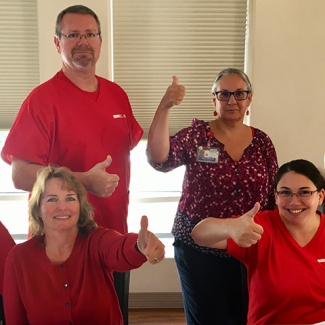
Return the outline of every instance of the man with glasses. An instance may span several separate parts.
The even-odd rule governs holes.
[[[126,93],[117,84],[95,75],[96,64],[99,59],[102,41],[100,22],[96,14],[90,9],[81,5],[67,7],[57,17],[54,40],[55,47],[62,60],[62,68],[55,76],[32,91],[23,103],[8,136],[1,153],[2,159],[12,165],[12,176],[15,187],[27,191],[31,191],[38,172],[45,166],[51,164],[68,167],[87,189],[89,199],[95,211],[95,221],[98,225],[117,230],[122,233],[127,233],[127,220],[129,197],[130,167],[130,152],[141,139],[143,131],[135,119]],[[114,273],[115,285],[126,325],[128,322],[128,305],[129,273]]]

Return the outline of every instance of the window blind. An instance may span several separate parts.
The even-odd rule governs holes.
[[[180,83],[186,87],[186,94],[181,106],[173,107],[170,116],[170,134],[174,134],[182,128],[188,126],[193,118],[212,120],[214,108],[212,104],[211,93],[211,87],[218,72],[224,68],[231,67],[244,69],[245,43],[247,4],[247,0],[166,0],[162,1],[152,0],[114,0],[113,5],[113,53],[114,81],[121,85],[128,94],[136,118],[145,131],[145,139],[157,107],[168,86],[172,83],[172,75],[177,75]]]
[[[39,67],[38,44],[37,15],[37,11],[36,0],[10,0],[8,1],[0,0],[0,44],[1,42],[0,51],[0,130],[5,130],[10,128],[22,102],[28,94],[35,86],[39,84]]]

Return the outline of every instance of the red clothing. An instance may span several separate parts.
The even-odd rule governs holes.
[[[135,249],[137,234],[130,234],[122,235],[113,230],[99,227],[86,237],[78,235],[70,256],[64,263],[55,265],[50,262],[46,255],[44,245],[40,244],[39,238],[33,238],[21,244],[16,245],[9,253],[6,264],[4,280],[4,305],[7,325],[21,325],[25,324],[36,325],[66,325],[70,324],[81,325],[95,324],[100,325],[122,325],[122,318],[113,283],[112,271],[123,272],[140,267],[146,260],[145,256]]]
[[[60,71],[51,79],[34,89],[24,101],[9,133],[1,154],[3,160],[10,164],[15,157],[43,165],[53,164],[67,167],[76,172],[83,172],[88,170],[96,164],[105,160],[108,154],[112,156],[112,164],[106,169],[108,173],[116,174],[120,177],[119,184],[113,194],[108,198],[100,198],[89,193],[88,198],[95,211],[95,221],[100,225],[123,233],[127,233],[127,220],[129,197],[130,167],[130,152],[137,144],[142,137],[143,131],[135,119],[126,93],[118,85],[103,78],[97,77],[99,90],[97,99],[78,88]]]
[[[14,245],[15,247],[15,243],[12,237],[6,227],[0,222],[0,294],[4,293],[3,292],[3,279],[4,275],[5,261],[8,254],[10,250]]]
[[[277,210],[260,212],[255,216],[254,221],[262,226],[264,230],[261,240],[257,244],[247,248],[239,247],[232,239],[228,239],[228,253],[246,264],[248,271],[249,293],[249,301],[248,324],[253,325],[276,324],[313,324],[325,320],[325,215],[321,214],[320,226],[314,237],[305,247],[301,247],[292,236],[284,224]]]

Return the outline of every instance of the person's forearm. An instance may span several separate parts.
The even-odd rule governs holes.
[[[197,224],[192,231],[192,238],[198,245],[202,246],[215,248],[222,249],[227,249],[227,239],[231,238],[231,230],[234,223],[236,219],[226,219],[210,218],[206,218]]]
[[[13,183],[16,189],[25,190],[23,191],[31,192],[38,173],[43,167],[43,166],[38,164],[19,159],[20,158],[14,158],[12,162],[12,177]]]
[[[44,168],[44,166],[31,162],[26,161],[18,158],[14,158],[12,162],[12,178],[15,188],[29,192],[31,192],[39,171]],[[81,182],[87,184],[87,178],[85,173],[79,172],[73,172],[74,176]]]
[[[169,135],[169,115],[170,109],[162,108],[159,106],[156,112],[148,134],[147,153],[149,159],[157,163],[161,163],[167,160],[170,148]]]

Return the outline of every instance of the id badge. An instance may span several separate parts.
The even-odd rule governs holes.
[[[198,162],[213,163],[218,163],[220,150],[219,149],[219,148],[204,147],[200,146],[197,150],[197,160]]]

